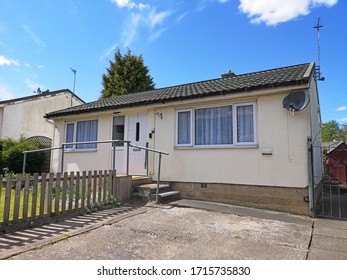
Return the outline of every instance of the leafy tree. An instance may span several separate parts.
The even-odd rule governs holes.
[[[344,137],[344,141],[347,142],[347,125],[344,125],[343,131]]]
[[[0,173],[4,172],[4,168],[8,168],[8,171],[15,173],[21,173],[22,171],[23,157],[24,159],[23,151],[40,149],[42,147],[35,141],[29,141],[22,137],[18,141],[10,138],[4,139],[0,139]],[[44,152],[38,152],[36,153],[31,153],[27,154],[26,167],[26,172],[31,173],[36,173],[42,172],[44,160]]]
[[[115,95],[122,95],[122,94],[138,92],[154,89],[155,84],[153,82],[153,78],[149,75],[149,71],[148,67],[144,65],[142,55],[138,56],[133,55],[129,49],[125,55],[122,55],[119,49],[115,52],[115,62],[110,61],[110,65],[108,69],[106,74],[103,74],[102,79],[103,91],[102,89],[101,99],[103,99]]]
[[[334,140],[339,141],[343,141],[345,140],[343,131],[335,120],[328,121],[330,122],[325,123],[321,133],[322,135],[322,141],[325,142],[330,142]]]

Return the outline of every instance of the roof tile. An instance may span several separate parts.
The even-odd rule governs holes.
[[[154,103],[165,102],[205,96],[210,96],[222,94],[229,94],[239,92],[256,90],[257,89],[270,88],[290,85],[307,83],[309,78],[305,76],[306,71],[313,64],[308,63],[298,65],[279,68],[263,71],[204,81],[158,89],[142,92],[116,96],[65,109],[46,114],[46,118],[75,114],[121,108]]]

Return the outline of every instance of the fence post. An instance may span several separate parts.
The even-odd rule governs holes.
[[[10,217],[10,213],[11,197],[12,182],[12,178],[10,174],[7,177],[6,191],[5,195],[4,206],[3,223],[4,225],[8,225]]]

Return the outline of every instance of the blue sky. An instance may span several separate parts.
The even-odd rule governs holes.
[[[275,0],[107,0],[0,0],[0,100],[20,97],[30,95],[39,87],[43,90],[73,89],[74,76],[71,67],[77,71],[75,93],[87,102],[98,100],[102,88],[101,78],[109,64],[109,60],[114,60],[114,50],[119,47],[123,54],[129,49],[136,55],[142,54],[157,88],[216,78],[230,69],[237,74],[245,73],[310,62],[317,62],[317,33],[313,27],[320,16],[322,27],[321,32],[321,72],[325,78],[325,82],[318,82],[323,122],[334,119],[341,123],[347,124],[347,0],[299,0],[293,1]]]

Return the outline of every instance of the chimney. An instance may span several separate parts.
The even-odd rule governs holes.
[[[227,78],[234,77],[237,75],[235,73],[230,70],[226,73],[221,75],[222,78]]]

